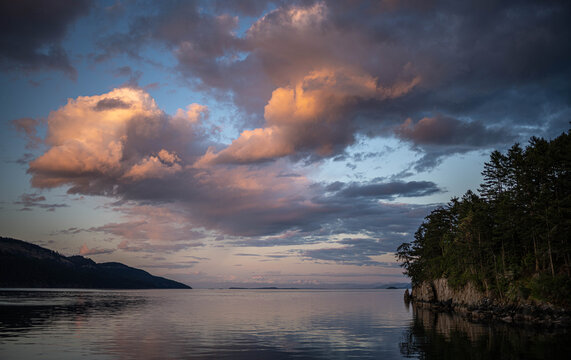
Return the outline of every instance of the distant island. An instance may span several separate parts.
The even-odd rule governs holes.
[[[454,198],[445,206],[435,209],[420,226],[412,242],[402,244],[398,249],[397,256],[412,282],[412,301],[445,304],[449,308],[466,312],[473,318],[494,317],[507,322],[527,321],[536,314],[546,322],[557,322],[559,314],[560,322],[570,323],[571,297],[571,212],[571,139],[568,131],[551,141],[533,137],[525,149],[516,143],[505,153],[493,151],[482,172],[484,180],[477,194],[469,191],[461,198]]]
[[[145,271],[127,266],[118,262],[96,263],[92,260],[79,255],[66,257],[54,251],[23,241],[10,238],[0,237],[0,288],[74,288],[97,289],[191,289],[191,287],[182,283],[152,275]]]
[[[376,286],[375,289],[389,289],[387,290],[396,289],[406,289],[411,288],[411,284],[409,283],[387,283],[389,284],[385,284],[378,286]]]
[[[251,288],[247,287],[229,287],[230,290],[299,290],[299,288],[289,287],[290,288],[274,287],[255,287]]]

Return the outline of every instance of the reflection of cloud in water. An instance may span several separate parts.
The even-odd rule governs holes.
[[[564,331],[553,331],[529,327],[513,326],[502,323],[491,323],[487,324],[470,322],[458,315],[433,311],[422,304],[413,304],[414,320],[410,327],[404,334],[400,344],[401,354],[406,357],[412,357],[426,359],[491,359],[495,358],[508,359],[553,359],[566,358],[571,351],[571,345],[568,334]]]
[[[0,337],[12,337],[21,336],[20,332],[39,332],[44,331],[59,322],[65,322],[79,324],[91,317],[105,317],[116,316],[123,311],[143,305],[146,301],[143,297],[123,292],[78,290],[41,290],[19,291],[6,290],[0,292]]]
[[[63,352],[70,358],[157,359],[161,358],[238,359],[266,358],[277,359],[302,358],[308,359],[365,358],[399,359],[405,357],[436,359],[476,358],[480,359],[503,358],[523,359],[542,358],[562,358],[571,352],[567,334],[536,331],[504,325],[472,324],[453,314],[437,313],[413,305],[411,311],[402,303],[402,290],[225,290],[53,291],[0,291],[0,359],[25,358],[60,359]]]
[[[155,313],[146,312],[145,316],[129,319],[132,323],[115,327],[112,346],[107,350],[121,358],[159,358],[166,353],[182,358],[222,358],[243,359],[262,358],[283,359],[295,357],[300,358],[343,358],[347,357],[372,358],[384,353],[389,359],[400,357],[398,344],[404,325],[410,317],[402,304],[401,296],[391,298],[388,291],[321,291],[245,290],[193,291],[191,297],[172,297],[160,300],[164,306],[157,307],[151,305]]]

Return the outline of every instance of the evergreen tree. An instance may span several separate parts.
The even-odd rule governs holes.
[[[429,214],[416,232],[412,243],[404,243],[398,248],[397,257],[414,284],[443,277],[448,279],[451,286],[461,286],[470,281],[498,298],[526,298],[530,295],[536,298],[566,304],[571,301],[571,246],[568,239],[571,229],[571,141],[569,133],[564,133],[552,141],[532,137],[528,146],[523,150],[519,144],[515,144],[504,154],[493,150],[482,171],[483,181],[479,190],[481,196],[469,191],[460,199],[454,198],[445,206],[437,208]]]

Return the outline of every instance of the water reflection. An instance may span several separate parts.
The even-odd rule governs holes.
[[[8,290],[0,291],[0,337],[19,337],[22,332],[35,331],[48,328],[62,322],[73,323],[79,326],[88,318],[93,315],[106,317],[115,315],[130,307],[140,307],[146,302],[144,297],[109,291],[69,290],[30,290],[14,291]]]
[[[435,314],[426,309],[413,306],[407,308],[402,300],[402,290],[349,291],[277,290],[205,290],[85,291],[0,291],[0,359],[256,359],[343,359],[462,358],[475,359],[504,358],[508,359],[559,358],[571,352],[568,334],[555,334],[510,327],[472,324],[449,314]]]
[[[69,358],[112,359],[250,359],[255,358],[290,359],[401,358],[398,343],[405,325],[411,316],[402,303],[400,291],[344,291],[200,290],[178,291],[142,291],[66,293],[37,293],[0,295],[0,307],[5,314],[12,312],[0,325],[0,358],[61,359],[65,353]]]
[[[423,359],[554,359],[567,358],[571,352],[570,334],[564,330],[554,330],[538,329],[531,326],[527,327],[517,327],[501,323],[485,324],[472,323],[457,315],[449,313],[437,313],[425,307],[421,304],[414,304],[413,309],[413,322],[408,330],[404,334],[400,345],[402,356]]]

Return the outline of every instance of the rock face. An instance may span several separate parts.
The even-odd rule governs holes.
[[[448,281],[443,278],[428,282],[426,281],[418,285],[413,287],[411,296],[416,300],[426,302],[431,302],[450,303],[455,305],[470,306],[476,306],[484,301],[484,299],[488,298],[488,295],[478,290],[474,285],[470,283],[460,289],[456,290],[449,286]]]
[[[571,310],[557,307],[547,303],[525,303],[505,301],[500,302],[484,292],[479,291],[472,283],[456,290],[451,287],[446,279],[442,278],[431,281],[426,281],[413,287],[410,297],[416,307],[426,307],[438,312],[454,312],[472,321],[497,321],[514,324],[532,324],[544,327],[571,327]]]

